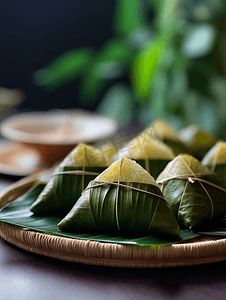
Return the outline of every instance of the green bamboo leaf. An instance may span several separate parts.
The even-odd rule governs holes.
[[[30,211],[30,207],[37,198],[40,193],[43,189],[45,185],[35,184],[26,194],[17,200],[13,202],[6,205],[0,212],[0,222],[8,223],[8,224],[22,228],[26,228],[28,230],[32,230],[43,233],[48,234],[72,238],[79,239],[91,240],[96,241],[123,244],[128,245],[147,246],[168,245],[176,242],[174,240],[161,237],[155,235],[140,237],[135,237],[119,235],[108,235],[99,233],[94,235],[93,233],[79,234],[75,234],[67,232],[61,232],[57,230],[57,225],[61,219],[60,217],[52,216],[44,217],[36,216]],[[185,241],[192,238],[199,236],[200,235],[181,230],[181,241]]]
[[[166,185],[164,188],[164,195],[168,194],[167,199],[169,202],[171,208],[171,201],[174,208],[172,210],[176,211],[176,214],[181,225],[187,228],[192,229],[199,227],[201,225],[206,224],[210,218],[211,212],[211,204],[209,199],[207,195],[200,184],[193,184],[186,181],[179,180],[180,182],[173,183],[173,179],[170,184],[166,183]],[[216,219],[220,219],[224,217],[226,209],[224,203],[224,194],[222,191],[204,184],[205,188],[208,192],[211,198],[214,202],[214,214],[212,220]],[[199,176],[199,178],[209,181],[218,185],[222,186],[221,181],[216,178],[216,176]],[[173,189],[173,195],[171,194]],[[177,205],[177,211],[175,208]]]
[[[133,84],[134,88],[138,96],[142,99],[147,99],[150,93],[150,89],[160,67],[165,51],[166,46],[163,40],[159,39],[155,39],[155,40],[147,45],[135,58],[133,63],[132,70],[133,78],[132,76]]]
[[[162,187],[162,191],[164,196],[167,200],[172,211],[183,228],[187,228],[191,230],[205,226],[210,222],[222,219],[225,215],[226,211],[226,195],[224,191],[211,185],[211,183],[222,188],[222,181],[214,174],[204,168],[198,160],[188,155],[181,155],[176,157],[173,161],[169,163],[165,170],[160,174],[156,181],[161,183],[161,180],[168,178]],[[194,178],[194,173],[196,178],[205,181],[200,182],[195,180],[191,182],[187,179],[171,178],[174,177],[186,175]]]
[[[59,230],[63,231],[80,232],[94,232],[98,231],[100,232],[130,234],[140,235],[157,234],[168,236],[173,238],[177,238],[180,230],[177,222],[164,199],[162,199],[161,191],[152,176],[137,163],[128,158],[123,157],[112,164],[102,173],[91,182],[89,184],[84,192],[67,215],[58,225]],[[99,186],[102,180],[107,180],[107,184]],[[101,215],[98,210],[96,206],[101,207]],[[125,186],[117,186],[117,182]],[[116,181],[118,176],[121,180]]]
[[[180,26],[179,17],[178,19],[177,14],[178,0],[159,0],[157,6],[157,15],[156,20],[157,26],[159,33],[163,36],[165,41],[170,40],[177,30],[179,30]]]
[[[76,80],[80,76],[81,76],[86,69],[90,62],[93,54],[93,50],[88,48],[79,49],[71,50],[57,57],[44,68],[37,71],[34,74],[33,80],[35,84],[47,91],[52,91],[58,89],[58,88]]]
[[[64,216],[73,206],[82,193],[83,187],[87,186],[90,180],[93,180],[97,175],[82,175],[60,174],[56,176],[52,176],[48,183],[40,195],[32,206],[31,210],[34,214],[41,215],[57,215]],[[82,171],[83,167],[66,167],[58,167],[56,172],[78,171]],[[86,167],[84,171],[90,172],[101,173],[106,167]]]
[[[120,187],[118,192],[118,187],[112,184],[109,188],[108,184],[106,188],[105,186],[92,188],[84,192],[75,205],[65,218],[58,224],[58,228],[62,231],[77,232],[98,232],[115,234],[119,233],[123,234],[144,235],[154,234],[166,236],[171,236],[173,239],[177,237],[177,225],[168,207],[164,201],[156,196],[151,195],[147,193],[143,193],[126,187]],[[160,195],[159,187],[146,184],[126,182],[121,182],[122,184]],[[98,180],[94,182],[90,183],[88,187],[98,184]],[[102,207],[101,214],[95,206]]]
[[[89,182],[89,181],[93,179],[104,170],[110,163],[110,159],[102,150],[83,143],[80,143],[70,152],[55,170],[43,191],[38,198],[36,202],[32,205],[31,209],[33,213],[43,215],[65,215],[72,207],[80,196],[82,192]]]
[[[145,23],[145,12],[143,6],[142,0],[119,0],[116,2],[115,15],[113,22],[113,28],[116,35],[123,36],[123,37],[128,35],[133,29]]]

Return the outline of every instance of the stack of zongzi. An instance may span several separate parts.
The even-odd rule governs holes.
[[[53,175],[38,198],[31,207],[31,211],[35,214],[44,215],[64,215],[69,212],[72,207],[80,196],[82,192],[89,182],[89,181],[93,179],[110,165],[110,163],[100,150],[96,149],[91,146],[81,143],[69,154],[55,170]]]
[[[226,142],[224,141],[219,141],[209,150],[202,160],[202,164],[212,171],[216,173],[217,173],[218,177],[222,180],[225,186],[226,186]]]
[[[135,160],[144,168],[156,179],[158,175],[162,172],[165,167],[175,156],[172,150],[166,145],[159,140],[151,136],[145,131],[139,135],[128,143],[127,146],[120,150],[117,155],[117,158],[126,157]]]
[[[213,173],[207,169],[195,158],[189,155],[180,155],[170,162],[156,180],[160,187],[164,196],[168,202],[171,209],[181,225],[189,229],[193,229],[203,225],[210,221],[223,218],[226,212],[226,192],[220,179]]]
[[[73,232],[93,232],[116,233],[120,233],[136,235],[158,234],[178,238],[180,234],[180,228],[176,219],[172,213],[157,184],[151,175],[137,163],[125,157],[113,163],[102,173],[93,180],[89,184],[72,209],[58,225],[58,229],[62,231]]]

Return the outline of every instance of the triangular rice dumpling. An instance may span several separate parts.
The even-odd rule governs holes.
[[[195,158],[186,154],[184,155],[180,155],[170,162],[156,180],[160,187],[164,196],[168,202],[171,209],[181,225],[189,229],[194,229],[198,227],[203,226],[208,222],[223,218],[226,212],[226,194],[221,180],[212,172],[206,168]]]
[[[185,144],[188,149],[189,153],[200,160],[203,158],[203,157],[209,150],[217,141],[215,137],[213,136],[208,132],[197,125],[191,125],[181,130],[179,136],[181,141]]]
[[[100,150],[102,153],[110,163],[111,163],[115,155],[117,154],[118,148],[115,142],[108,141],[108,142],[101,144],[96,147],[96,149]]]
[[[225,188],[226,186],[226,142],[224,141],[219,141],[211,148],[203,158],[201,162],[201,163],[209,169],[217,174],[219,178],[223,181]]]
[[[53,175],[45,187],[43,191],[39,196],[30,209],[34,214],[45,215],[65,215],[72,207],[80,196],[83,190],[88,185],[89,181],[94,179],[99,174],[108,167],[110,163],[102,153],[100,150],[96,149],[91,146],[81,143],[67,156],[55,170]]]
[[[170,210],[168,205],[163,197],[159,188],[153,177],[137,163],[125,157],[123,157],[113,163],[90,183],[72,209],[58,225],[58,229],[62,231],[73,232],[85,232],[122,233],[132,235],[144,235],[157,234],[178,238],[180,234],[180,228],[176,219]]]
[[[168,162],[172,160],[175,156],[173,152],[170,147],[163,143],[159,140],[155,138],[151,138],[147,132],[143,132],[128,143],[126,147],[122,148],[117,154],[117,158],[127,157],[131,159],[135,160],[144,168],[155,178],[160,174],[167,164]]]
[[[160,119],[157,119],[148,126],[145,130],[145,132],[149,135],[151,139],[156,139],[160,140],[170,147],[175,155],[177,155],[181,153],[187,153],[188,149],[186,147],[181,141],[178,134],[167,122]]]

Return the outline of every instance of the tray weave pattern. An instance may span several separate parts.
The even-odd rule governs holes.
[[[142,247],[99,242],[93,241],[68,238],[45,234],[12,226],[8,224],[0,223],[0,236],[5,240],[27,251],[53,258],[71,262],[103,266],[137,268],[152,268],[173,267],[194,265],[218,262],[226,259],[226,239],[205,238],[201,238],[184,243],[171,245],[162,247]],[[16,199],[28,190],[37,179],[37,175],[33,175],[19,181],[1,194],[0,199],[0,207]]]

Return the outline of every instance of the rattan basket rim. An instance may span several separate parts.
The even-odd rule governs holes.
[[[74,263],[80,263],[92,265],[115,267],[140,268],[152,268],[173,267],[186,266],[210,263],[226,260],[226,239],[208,238],[203,238],[184,243],[177,244],[161,247],[142,247],[110,243],[106,243],[88,240],[83,240],[68,238],[40,233],[15,227],[5,223],[0,223],[0,235],[4,240],[21,248],[27,251],[41,255]],[[16,199],[22,195],[36,182],[40,174],[34,174],[20,180],[1,193],[0,198],[0,207]]]

